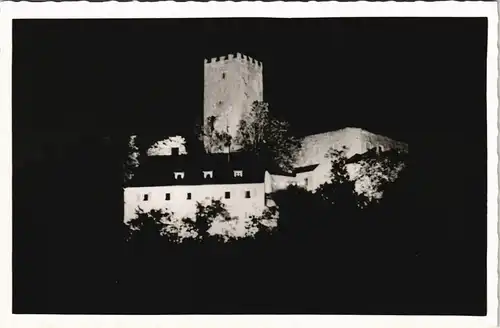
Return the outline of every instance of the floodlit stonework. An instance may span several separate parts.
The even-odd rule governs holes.
[[[343,129],[306,136],[302,140],[302,147],[296,160],[297,167],[321,163],[325,162],[325,156],[331,147],[337,150],[341,150],[343,146],[347,148],[346,157],[352,157],[353,155],[365,153],[369,150],[374,148],[382,151],[386,151],[392,149],[398,149],[404,151],[408,151],[408,146],[404,143],[393,140],[387,137],[375,134],[359,128],[349,127]]]
[[[302,138],[301,146],[292,172],[271,172],[264,170],[258,183],[250,183],[237,182],[230,184],[222,184],[198,183],[186,185],[173,183],[150,186],[142,185],[126,188],[124,192],[125,200],[125,221],[132,219],[136,210],[140,208],[145,211],[156,209],[167,209],[175,214],[170,223],[171,228],[186,238],[192,238],[192,232],[186,231],[181,219],[185,217],[193,217],[196,209],[196,202],[204,203],[213,199],[220,199],[226,206],[231,216],[238,220],[216,220],[208,233],[222,235],[226,238],[236,238],[252,235],[256,230],[250,226],[250,217],[260,216],[267,207],[273,206],[272,193],[286,188],[291,185],[302,187],[314,193],[320,185],[330,181],[331,159],[328,155],[331,149],[344,150],[347,158],[374,150],[378,153],[393,150],[408,152],[408,145],[404,143],[354,127],[348,127],[343,129],[306,136]],[[235,138],[240,120],[249,111],[254,101],[263,101],[263,63],[239,53],[231,55],[204,60],[204,123],[211,115],[216,117],[214,125],[216,130],[226,132]],[[346,165],[351,179],[356,181],[356,191],[371,198],[381,198],[381,194],[377,192],[376,183],[383,174],[386,181],[393,181],[404,166],[398,167],[392,172],[387,173],[381,168],[366,168],[367,163],[354,162]],[[185,138],[180,135],[155,142],[146,152],[149,157],[172,156],[177,159],[186,158],[188,151]],[[206,179],[213,179],[213,171],[200,169],[199,175]],[[234,155],[240,147],[232,142],[230,151]],[[209,154],[220,152],[227,153],[228,147],[220,151],[208,150]],[[276,227],[276,219],[264,224]],[[373,177],[359,175],[370,171]],[[231,194],[230,198],[224,197],[227,192]],[[161,165],[161,173],[166,169]]]
[[[173,149],[177,151],[179,155],[187,155],[187,150],[185,146],[186,141],[184,137],[180,136],[174,136],[166,139],[155,142],[148,150],[147,153],[148,156],[171,156],[173,153]]]
[[[226,206],[231,215],[243,218],[247,218],[253,215],[261,214],[264,209],[264,183],[252,183],[250,184],[226,184],[216,185],[212,184],[194,185],[148,186],[150,187],[131,187],[126,189],[124,194],[125,200],[125,222],[135,217],[135,211],[139,208],[146,212],[155,209],[163,209],[167,208],[177,217],[194,217],[196,210],[196,203],[199,202],[206,205],[213,199],[220,199]]]
[[[375,134],[359,128],[348,127],[340,130],[328,132],[307,136],[302,139],[302,146],[296,160],[295,167],[302,167],[315,164],[319,166],[308,174],[310,183],[309,189],[314,190],[324,183],[330,181],[331,158],[327,156],[330,149],[341,150],[345,148],[345,155],[348,159],[357,154],[362,154],[373,149],[382,152],[391,150],[408,151],[408,144],[393,140],[387,137]],[[347,169],[351,179],[356,181],[359,172],[357,164],[347,164]],[[361,193],[367,188],[374,188],[367,182],[357,184],[357,191]]]
[[[217,118],[214,125],[215,129],[226,132],[232,136],[234,141],[240,121],[245,113],[249,111],[253,102],[263,100],[263,66],[261,62],[242,54],[238,53],[235,55],[231,54],[227,56],[205,60],[204,67],[204,122],[210,116],[214,116]],[[233,143],[232,150],[238,150],[239,146]]]

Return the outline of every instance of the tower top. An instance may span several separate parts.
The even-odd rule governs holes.
[[[209,59],[205,59],[204,62],[206,64],[218,64],[216,63],[223,64],[232,61],[239,61],[239,62],[252,64],[258,67],[262,68],[262,62],[259,61],[249,56],[242,54],[238,52],[239,53],[233,54],[228,54],[227,56],[213,57]]]

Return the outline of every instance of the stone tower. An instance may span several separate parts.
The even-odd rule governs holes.
[[[247,56],[238,53],[235,55],[231,54],[209,60],[205,60],[204,67],[204,123],[211,116],[215,116],[216,120],[214,126],[216,130],[224,131],[230,134],[234,141],[239,123],[244,114],[249,111],[253,102],[263,100],[263,67],[261,62]],[[241,147],[234,142],[231,144],[231,150],[236,150]]]

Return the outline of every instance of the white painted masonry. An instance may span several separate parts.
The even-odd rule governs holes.
[[[250,111],[253,101],[263,101],[263,67],[262,63],[250,57],[238,53],[235,55],[231,54],[217,58],[213,58],[204,62],[204,121],[210,116],[218,117],[214,125],[216,130],[229,133],[234,139],[241,119],[246,112]],[[233,143],[231,146],[232,150],[236,150],[240,148],[237,144]]]
[[[180,136],[174,136],[166,139],[155,142],[148,150],[147,153],[148,156],[172,156],[172,148],[178,148],[178,155],[187,155],[187,150],[185,146],[186,141],[184,137]]]
[[[139,207],[146,212],[155,209],[167,209],[173,213],[177,217],[189,217],[194,218],[196,207],[196,202],[206,203],[212,199],[219,199],[226,205],[231,216],[245,218],[251,215],[260,215],[265,208],[265,200],[264,183],[253,183],[251,184],[198,185],[157,186],[151,187],[132,187],[126,188],[124,192],[125,212],[125,222],[127,222],[135,217],[135,211]],[[226,193],[229,193],[229,198],[226,198]]]

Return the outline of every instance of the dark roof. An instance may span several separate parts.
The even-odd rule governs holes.
[[[256,157],[248,153],[240,153],[222,154],[205,154],[198,156],[189,155],[165,156],[150,156],[142,159],[141,164],[135,173],[130,184],[132,186],[157,186],[180,185],[223,184],[252,183],[264,182],[264,176],[265,170]],[[184,172],[184,179],[175,179],[174,172]],[[234,170],[243,170],[243,177],[234,177]],[[213,171],[213,178],[205,178],[203,171]]]
[[[299,173],[308,172],[312,171],[317,168],[319,164],[313,164],[311,165],[304,166],[296,168],[295,168],[293,172],[296,174]]]
[[[348,164],[355,163],[364,159],[369,158],[366,155],[362,154],[356,154],[346,160],[347,165]]]
[[[313,165],[301,166],[303,167],[294,168],[292,172],[287,172],[283,170],[278,167],[274,167],[270,169],[267,170],[270,174],[277,175],[285,176],[294,177],[299,173],[308,172],[312,171],[317,168],[320,164],[311,164]]]
[[[295,173],[291,172],[287,172],[282,170],[278,168],[273,168],[275,169],[271,169],[267,170],[270,174],[275,175],[286,176],[290,177],[294,177],[296,176]]]

